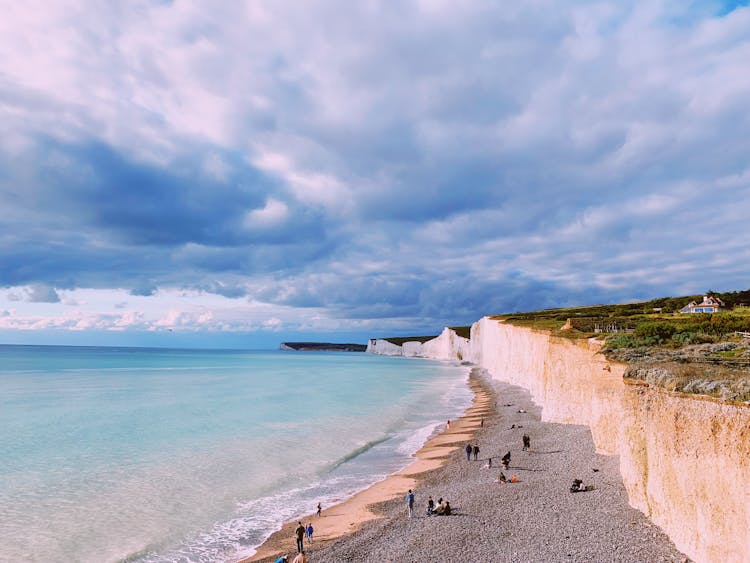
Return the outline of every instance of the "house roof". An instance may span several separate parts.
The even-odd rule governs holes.
[[[724,303],[720,298],[713,296],[704,296],[703,301],[697,306],[713,306],[711,305],[723,307]]]

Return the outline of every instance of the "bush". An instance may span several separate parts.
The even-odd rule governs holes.
[[[683,345],[692,344],[694,341],[695,333],[687,332],[680,332],[672,335],[672,340],[678,343]]]
[[[620,334],[610,337],[607,341],[606,348],[610,350],[625,348],[634,348],[644,345],[641,341],[628,334]]]
[[[666,322],[648,322],[638,325],[634,332],[634,336],[644,340],[653,342],[658,344],[670,339],[675,333],[677,329],[674,325]]]

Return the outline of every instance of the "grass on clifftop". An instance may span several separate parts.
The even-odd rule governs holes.
[[[603,351],[608,358],[629,364],[625,377],[644,380],[651,384],[675,391],[712,396],[730,401],[750,402],[750,338],[743,337],[742,333],[750,333],[750,308],[738,305],[750,302],[750,291],[717,294],[728,306],[737,305],[733,310],[718,313],[692,314],[680,314],[679,310],[691,301],[700,301],[702,296],[657,299],[647,302],[545,310],[492,317],[516,326],[523,326],[545,331],[555,336],[573,339],[596,337],[606,340]]]
[[[438,335],[434,335],[430,336],[420,336],[398,337],[393,337],[385,338],[383,339],[395,345],[401,346],[406,342],[418,342],[423,343],[433,339],[437,338]]]
[[[702,295],[662,298],[644,302],[554,309],[499,315],[491,317],[513,325],[541,330],[556,336],[570,339],[599,338],[605,341],[603,352],[609,359],[629,364],[625,377],[639,379],[670,390],[711,396],[733,401],[750,402],[750,339],[741,334],[750,332],[750,290],[725,293],[709,293],[720,298],[730,311],[717,313],[680,314],[679,310],[692,301],[702,301]],[[437,336],[386,338],[389,342],[398,345],[411,341],[425,342]],[[470,338],[470,327],[451,327],[459,336]]]

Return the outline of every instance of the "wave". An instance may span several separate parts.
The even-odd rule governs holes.
[[[330,464],[329,471],[331,471],[339,467],[345,463],[354,459],[377,446],[389,440],[393,436],[385,436],[385,437],[367,442],[366,444],[353,450],[339,459]]]
[[[396,451],[402,454],[412,456],[417,451],[432,437],[438,432],[438,430],[442,423],[438,421],[433,421],[426,425],[409,434],[400,445],[396,447]]]

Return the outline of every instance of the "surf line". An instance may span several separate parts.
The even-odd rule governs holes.
[[[352,534],[361,528],[364,523],[382,517],[371,509],[371,505],[402,497],[408,489],[415,489],[426,472],[436,469],[446,464],[451,453],[472,439],[481,426],[481,421],[495,413],[495,401],[494,392],[479,368],[472,368],[468,380],[468,385],[473,394],[472,403],[457,420],[451,421],[450,428],[445,428],[426,442],[414,455],[416,459],[405,467],[338,504],[323,509],[320,519],[312,513],[286,523],[281,529],[273,533],[260,545],[252,556],[243,559],[238,563],[249,563],[273,561],[280,555],[294,552],[294,530],[298,521],[313,522],[315,530],[315,549],[322,548],[345,535]]]

